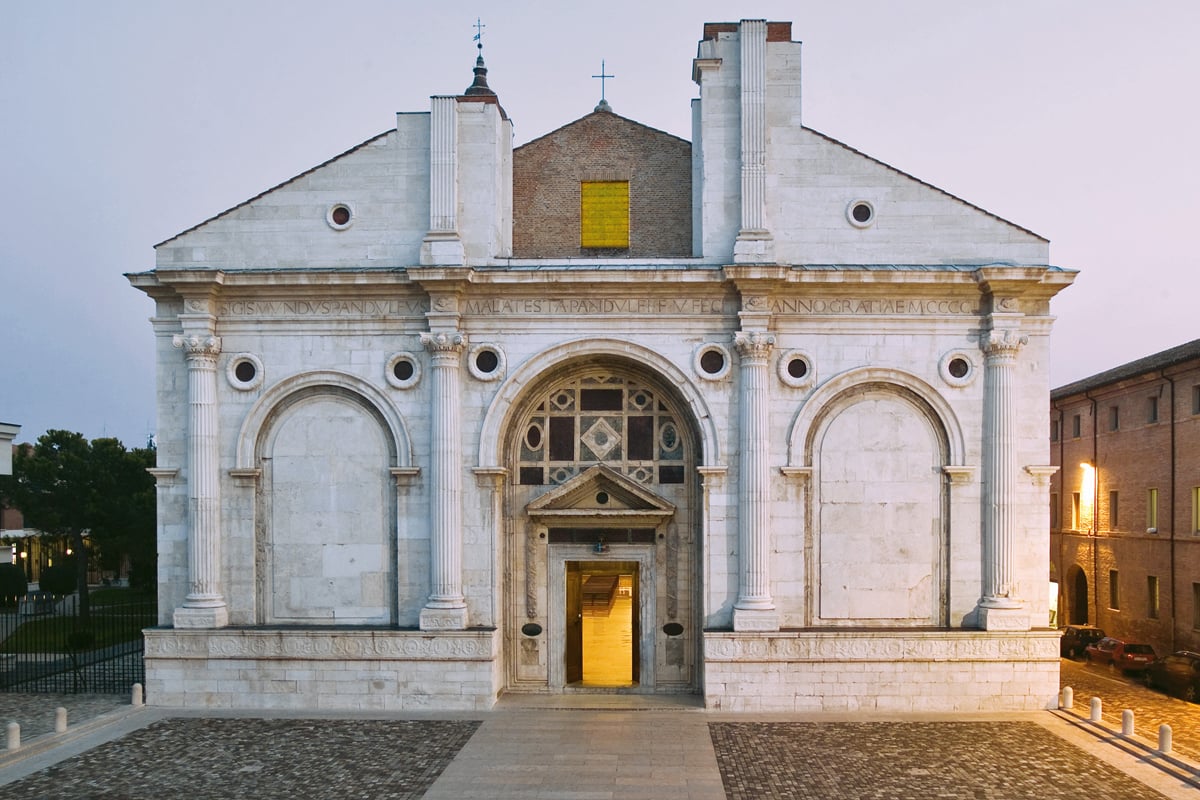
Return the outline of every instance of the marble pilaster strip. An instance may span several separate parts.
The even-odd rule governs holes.
[[[189,427],[188,444],[188,489],[189,511],[188,560],[189,590],[183,605],[183,609],[204,609],[207,614],[217,614],[211,620],[213,625],[223,624],[225,602],[219,587],[220,555],[220,491],[216,360],[221,350],[221,338],[211,335],[180,335],[173,338],[174,347],[183,349],[187,360],[188,374]]]
[[[430,231],[435,232],[448,232],[457,230],[457,100],[451,96],[434,96],[431,102],[430,160]]]
[[[1015,534],[1012,514],[1018,470],[1015,429],[1014,377],[1017,352],[1029,340],[1012,331],[993,330],[985,334],[983,345],[986,357],[985,378],[986,435],[983,464],[985,581],[982,605],[991,608],[1018,608],[1021,604],[1015,593]]]
[[[746,610],[770,610],[774,608],[769,588],[769,513],[770,503],[768,385],[769,378],[768,357],[774,342],[774,335],[760,332],[738,332],[734,340],[740,355],[739,430],[739,449],[740,455],[738,496],[739,542],[739,590],[735,608]]]
[[[426,609],[465,609],[465,601],[462,589],[462,477],[460,403],[460,359],[467,342],[466,334],[456,331],[421,334],[421,342],[432,355],[432,381],[431,512],[431,592]]]
[[[766,24],[764,20],[742,20],[740,27],[741,110],[741,230],[746,231],[759,231],[765,228],[766,137],[766,111],[765,94],[766,72]]]

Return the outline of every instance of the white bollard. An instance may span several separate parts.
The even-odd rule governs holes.
[[[55,714],[55,733],[63,733],[67,731],[68,725],[68,713],[66,708],[62,707],[57,707]]]
[[[1170,725],[1166,724],[1161,724],[1159,728],[1158,737],[1158,748],[1159,752],[1165,755],[1170,753],[1172,749],[1172,729]]]
[[[1061,694],[1060,707],[1064,710],[1073,710],[1073,688],[1068,686],[1062,689]]]
[[[1134,736],[1135,731],[1135,720],[1133,711],[1127,709],[1122,712],[1122,735],[1128,737]]]
[[[1102,721],[1102,703],[1101,699],[1097,697],[1092,697],[1090,705],[1090,715],[1089,720],[1094,723],[1098,723]]]
[[[10,752],[20,749],[20,724],[14,721],[7,724],[7,748]]]
[[[136,707],[142,706],[144,704],[143,693],[143,686],[139,683],[133,683],[132,690],[131,704]]]

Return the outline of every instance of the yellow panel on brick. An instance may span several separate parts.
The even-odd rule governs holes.
[[[629,248],[629,181],[583,181],[581,185],[581,248]]]

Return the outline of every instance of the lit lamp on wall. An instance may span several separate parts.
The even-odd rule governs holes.
[[[1094,533],[1095,527],[1096,467],[1090,462],[1086,461],[1080,463],[1082,474],[1079,493],[1077,525],[1076,530],[1088,530]]]

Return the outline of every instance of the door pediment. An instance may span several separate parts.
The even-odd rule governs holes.
[[[538,497],[525,507],[530,518],[547,525],[590,525],[622,527],[641,525],[657,525],[673,516],[676,509],[674,504],[606,466],[597,463],[568,482]]]

